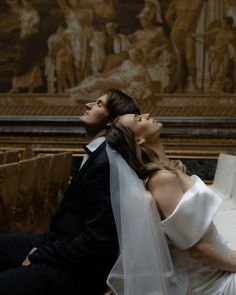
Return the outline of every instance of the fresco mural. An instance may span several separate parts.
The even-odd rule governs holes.
[[[82,98],[92,99],[108,88],[116,87],[123,90],[139,99],[143,99],[163,93],[236,93],[236,0],[88,0],[2,0],[0,6],[0,93],[65,93],[78,100]]]

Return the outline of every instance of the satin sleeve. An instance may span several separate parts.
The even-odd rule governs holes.
[[[195,176],[191,176],[196,179],[194,186],[184,193],[184,195],[172,214],[169,217],[162,221],[162,226],[165,233],[176,246],[181,249],[187,249],[191,247],[199,241],[207,230],[213,219],[221,203],[221,199],[209,188],[208,188],[200,178],[194,175]]]

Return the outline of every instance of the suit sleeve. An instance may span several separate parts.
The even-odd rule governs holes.
[[[77,237],[61,240],[56,240],[56,241],[45,245],[41,247],[29,256],[29,260],[34,263],[48,263],[62,266],[84,264],[88,265],[93,261],[102,261],[112,250],[114,246],[114,241],[116,241],[116,233],[114,220],[110,201],[109,174],[109,163],[104,163],[94,168],[92,176],[88,181],[87,186],[87,196],[90,197],[86,199],[85,214],[85,229]]]

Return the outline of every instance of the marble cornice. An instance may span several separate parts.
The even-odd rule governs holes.
[[[66,136],[78,136],[85,137],[85,130],[80,125],[78,116],[52,116],[54,117],[46,116],[0,116],[0,135],[26,135],[59,136],[57,135]],[[193,136],[200,137],[204,136],[211,137],[232,137],[236,138],[236,117],[162,117],[158,117],[158,120],[163,123],[164,127],[162,130],[162,136],[177,136],[186,137]]]

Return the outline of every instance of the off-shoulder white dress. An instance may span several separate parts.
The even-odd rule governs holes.
[[[165,233],[168,237],[170,244],[170,250],[174,265],[177,271],[182,273],[186,273],[189,281],[189,289],[188,294],[226,295],[236,295],[236,273],[229,272],[218,270],[200,263],[190,257],[187,250],[201,239],[212,245],[223,253],[228,254],[229,250],[225,242],[218,232],[213,222],[213,219],[218,209],[221,202],[220,198],[209,188],[204,183],[200,178],[194,175],[193,177],[196,181],[193,187],[186,191],[174,211],[169,217],[162,221],[162,226]]]

